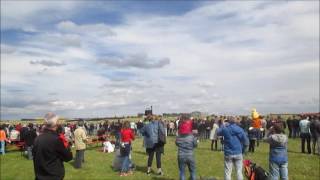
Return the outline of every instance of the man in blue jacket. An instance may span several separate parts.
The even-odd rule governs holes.
[[[223,123],[223,124],[218,130],[217,134],[224,137],[224,169],[225,167],[224,174],[225,180],[231,180],[232,169],[233,165],[236,167],[237,180],[241,180],[243,179],[242,170],[242,162],[243,158],[242,155],[245,151],[249,144],[249,141],[243,129],[236,124],[235,121],[236,119],[233,117],[229,117],[227,122]]]

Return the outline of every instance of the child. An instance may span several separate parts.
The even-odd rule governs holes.
[[[265,141],[269,143],[270,144],[269,161],[269,171],[271,178],[271,180],[277,180],[280,178],[279,177],[284,180],[284,179],[288,180],[288,163],[287,144],[288,140],[287,136],[283,133],[283,129],[280,123],[275,123],[271,129],[270,134]]]
[[[121,134],[121,142],[120,152],[122,157],[124,158],[122,164],[120,176],[127,176],[132,174],[132,172],[130,169],[130,157],[129,159],[131,148],[131,141],[133,141],[135,137],[134,138],[134,134],[131,128],[130,127],[130,123],[127,121],[125,121],[123,127],[120,132]]]
[[[257,130],[255,128],[251,127],[250,127],[248,132],[249,142],[249,152],[252,152],[253,153],[255,149],[255,143],[257,139]]]
[[[193,136],[192,131],[192,121],[185,116],[183,116],[180,121],[179,124],[179,134],[176,140],[176,144],[178,147],[178,160],[179,172],[180,180],[185,180],[185,167],[187,164],[190,174],[191,178],[189,179],[193,180],[196,180],[196,172],[195,161],[193,153],[193,149],[197,146],[197,139]]]

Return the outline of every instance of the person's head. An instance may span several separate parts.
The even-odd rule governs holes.
[[[129,129],[130,127],[130,122],[129,121],[125,121],[123,124],[123,127],[121,128],[125,129]]]
[[[78,122],[78,126],[81,127],[85,126],[84,125],[84,120],[82,119],[81,118]]]
[[[283,132],[283,128],[282,124],[278,123],[276,123],[273,125],[273,129],[274,133],[279,134]]]
[[[33,124],[31,123],[29,123],[28,126],[30,129],[33,129]]]
[[[59,117],[55,114],[51,112],[47,113],[44,117],[44,119],[46,128],[51,129],[56,129],[58,123]]]
[[[64,133],[64,129],[63,129],[62,125],[57,125],[57,130],[56,130],[58,134]]]
[[[190,119],[190,116],[187,114],[181,114],[180,119],[180,121],[185,121]]]

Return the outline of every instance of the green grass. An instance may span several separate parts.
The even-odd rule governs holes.
[[[161,180],[178,179],[177,150],[176,146],[174,144],[174,138],[169,138],[166,146],[165,147],[165,154],[162,159],[162,164],[165,175],[161,177],[154,175],[149,176],[145,175],[147,158],[144,150],[142,147],[142,139],[137,139],[133,145],[133,160],[137,167],[134,175],[126,177],[119,177],[117,172],[114,172],[111,167],[113,158],[113,154],[106,154],[99,152],[99,148],[90,148],[85,153],[85,158],[86,162],[81,170],[74,169],[70,163],[65,163],[65,168],[66,172],[65,179],[83,180],[88,179],[138,179],[157,179]],[[319,180],[320,161],[319,156],[303,154],[300,153],[300,140],[296,139],[294,140],[290,139],[289,144],[289,180]],[[205,142],[201,142],[195,152],[197,172],[197,176],[214,177],[218,179],[223,179],[223,152],[210,152],[210,144],[209,140]],[[34,179],[33,163],[20,155],[20,152],[12,151],[1,157],[1,167],[0,180],[26,179]],[[267,170],[268,170],[268,156],[269,148],[268,144],[261,143],[254,154],[250,154],[245,157],[250,159],[257,163]],[[153,165],[153,169],[156,170],[154,159]]]

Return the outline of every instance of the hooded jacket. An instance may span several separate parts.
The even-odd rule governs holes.
[[[248,138],[245,133],[243,129],[234,123],[230,123],[229,125],[225,126],[221,126],[218,130],[217,134],[219,135],[217,136],[223,136],[224,138],[224,155],[226,156],[235,155],[239,155],[245,152],[245,150],[249,144],[249,142]]]
[[[154,148],[157,143],[158,143],[159,139],[158,135],[159,133],[159,129],[164,135],[165,130],[163,124],[158,121],[151,121],[151,122],[144,126],[140,131],[143,136],[144,136],[145,144],[146,148]]]
[[[180,135],[176,138],[176,142],[175,142],[178,147],[178,156],[184,156],[193,155],[193,150],[196,146],[197,148],[197,139],[191,134],[182,134],[184,135]]]
[[[279,164],[282,164],[288,162],[287,145],[288,139],[286,135],[284,134],[271,134],[266,140],[270,145],[269,157],[269,161]]]

